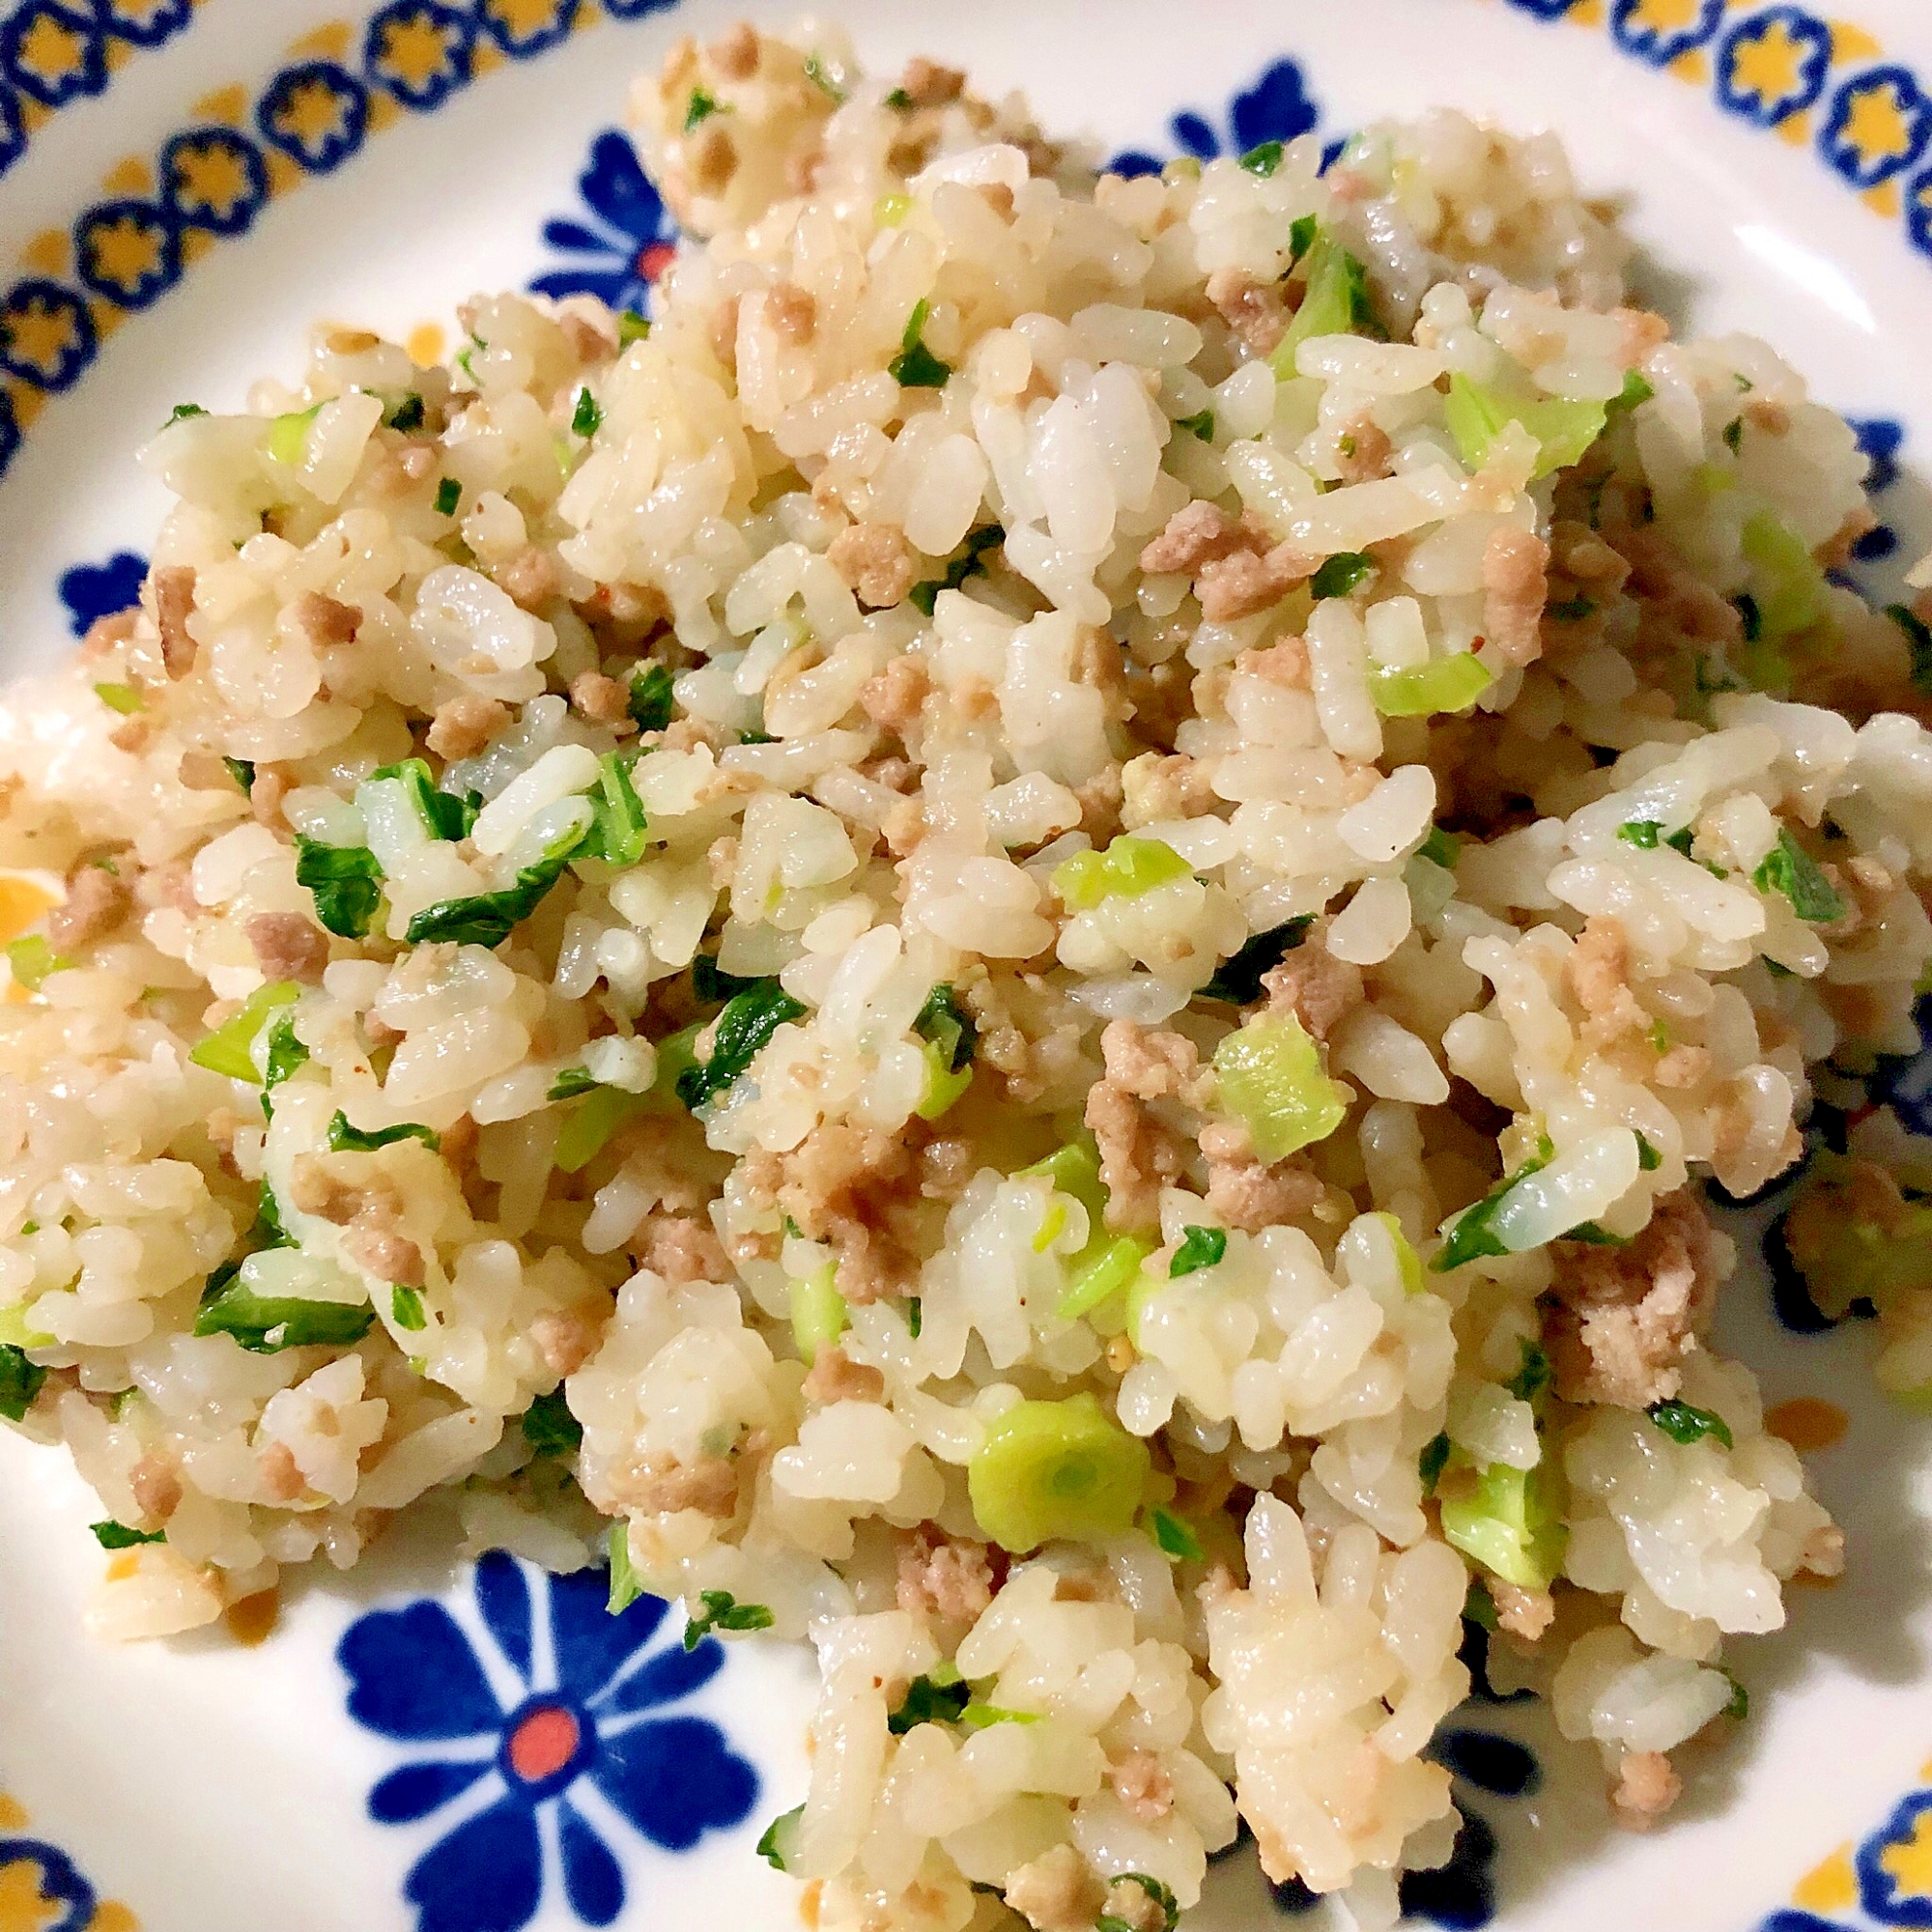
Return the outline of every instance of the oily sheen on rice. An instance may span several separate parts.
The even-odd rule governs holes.
[[[830,1928],[1166,1932],[1244,1818],[1271,1876],[1340,1895],[1358,1926],[1393,1923],[1400,1873],[1445,1860],[1457,1831],[1448,1775],[1422,1752],[1467,1689],[1467,1620],[1489,1623],[1489,1670],[1600,1747],[1616,1814],[1646,1824],[1676,1795],[1675,1747],[1739,1709],[1725,1639],[1779,1627],[1788,1579],[1838,1571],[1843,1544],[1740,1367],[1703,1341],[1733,1255],[1696,1182],[1750,1194],[1795,1163],[1821,1067],[1914,1048],[1932,838],[1922,611],[1875,612],[1827,572],[1868,523],[1854,436],[1759,339],[1686,342],[1623,296],[1627,242],[1575,188],[1559,147],[1439,113],[1365,131],[1324,174],[1316,141],[1120,180],[929,62],[871,80],[836,36],[737,29],[639,85],[639,142],[688,236],[645,323],[587,301],[476,296],[447,366],[352,329],[322,330],[298,386],[260,383],[240,413],[181,410],[140,459],[174,495],[141,604],[0,708],[0,859],[52,906],[14,943],[0,1027],[0,1413],[68,1453],[128,1530],[88,1612],[103,1636],[185,1632],[318,1556],[346,1569],[399,1511],[453,1512],[466,1542],[682,1598],[712,1628],[810,1637],[823,1664],[810,1793],[766,1839]],[[1854,1230],[1914,1212],[1889,1175],[1932,1177],[1926,1150],[1881,1112],[1832,1173]],[[1932,1383],[1932,1284],[1876,1291],[1888,1387]]]

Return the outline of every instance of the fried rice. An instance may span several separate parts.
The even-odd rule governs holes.
[[[1439,113],[1360,133],[1326,172],[1314,138],[1122,179],[930,62],[871,80],[840,41],[737,30],[639,86],[639,144],[687,235],[645,320],[583,298],[474,298],[448,365],[350,328],[321,328],[300,384],[259,384],[239,414],[184,406],[139,459],[175,495],[138,611],[98,623],[71,667],[15,687],[0,712],[0,861],[51,907],[9,947],[14,997],[0,1010],[0,1412],[70,1454],[124,1534],[89,1618],[117,1638],[185,1632],[316,1557],[346,1570],[393,1518],[441,1491],[482,1548],[684,1600],[697,1629],[810,1637],[823,1664],[809,1796],[764,1840],[832,1928],[1167,1928],[1245,1820],[1266,1869],[1390,1923],[1399,1874],[1447,1858],[1458,1822],[1431,1735],[1469,1690],[1464,1617],[1488,1625],[1492,1674],[1544,1693],[1633,1823],[1668,1806],[1674,1747],[1739,1709],[1725,1639],[1779,1627],[1790,1579],[1838,1572],[1843,1543],[1741,1366],[1704,1341],[1734,1251],[1699,1183],[1749,1196],[1798,1160],[1817,1066],[1913,1050],[1932,857],[1929,613],[1872,610],[1832,571],[1870,521],[1855,436],[1761,340],[1687,341],[1624,296],[1629,246],[1551,140]],[[1822,1279],[1843,1230],[1897,1232],[1908,1137],[1881,1116],[1801,1255]],[[1885,1296],[1890,1385],[1932,1382],[1932,1283]]]

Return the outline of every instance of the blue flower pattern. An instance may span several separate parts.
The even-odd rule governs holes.
[[[96,620],[134,607],[148,569],[147,559],[135,553],[120,551],[99,565],[77,564],[65,572],[59,580],[58,594],[68,612],[71,631],[77,637],[83,637]]]
[[[617,129],[606,129],[593,138],[587,166],[579,178],[579,190],[599,227],[569,216],[547,221],[542,235],[549,247],[580,258],[533,277],[531,290],[554,298],[582,293],[597,296],[614,309],[647,312],[652,287],[671,257],[677,228],[642,169],[628,138]]]
[[[662,1641],[668,1605],[645,1596],[615,1617],[607,1612],[604,1572],[547,1577],[498,1552],[485,1556],[473,1572],[473,1604],[490,1648],[472,1639],[446,1606],[431,1598],[363,1615],[344,1634],[336,1654],[350,1684],[348,1712],[363,1727],[404,1746],[447,1747],[399,1766],[370,1791],[369,1813],[379,1824],[404,1826],[441,1816],[436,1838],[412,1864],[404,1888],[420,1932],[517,1932],[534,1918],[556,1878],[572,1913],[586,1926],[613,1924],[629,1895],[622,1853],[632,1848],[609,1829],[611,1815],[660,1851],[688,1852],[705,1833],[740,1825],[757,1800],[758,1776],[709,1719],[677,1709],[724,1667],[724,1648],[708,1636],[693,1650]]]
[[[1218,126],[1194,109],[1183,109],[1172,115],[1169,126],[1172,137],[1185,155],[1203,161],[1227,155],[1239,156],[1269,140],[1290,141],[1312,130],[1318,125],[1319,112],[1308,96],[1302,71],[1293,61],[1285,59],[1273,63],[1251,87],[1234,95],[1224,126]],[[1108,161],[1109,172],[1130,177],[1159,173],[1162,163],[1155,156],[1142,151],[1125,151]]]

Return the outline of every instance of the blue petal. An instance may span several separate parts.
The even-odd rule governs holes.
[[[601,271],[586,269],[567,268],[534,277],[529,284],[531,291],[556,299],[570,295],[586,294],[596,297],[613,308],[627,306],[624,293],[631,280],[628,270]]]
[[[748,1815],[757,1798],[758,1778],[752,1767],[729,1750],[718,1726],[698,1719],[686,1718],[644,1722],[602,1742],[601,1758],[589,1774],[600,1790],[642,1834],[668,1851],[689,1850],[707,1830],[732,1827]]]
[[[1400,1882],[1400,1897],[1405,1916],[1421,1918],[1451,1932],[1473,1932],[1492,1923],[1495,1913],[1494,1866],[1497,1850],[1496,1834],[1482,1817],[1470,1812],[1463,1817],[1449,1862],[1439,1868],[1405,1873]]]
[[[485,1553],[474,1572],[474,1592],[485,1623],[504,1654],[526,1683],[530,1680],[532,1654],[532,1608],[529,1585],[522,1567],[506,1553],[499,1550]]]
[[[675,1702],[693,1692],[718,1673],[724,1662],[724,1645],[707,1638],[690,1653],[680,1646],[662,1651],[595,1703],[600,1720]]]
[[[147,573],[147,559],[131,552],[118,552],[100,566],[74,565],[59,579],[59,595],[69,611],[71,627],[76,636],[84,636],[95,619],[124,611],[138,603],[141,584]]]
[[[1428,1754],[1452,1773],[1493,1794],[1517,1798],[1533,1791],[1540,1782],[1540,1769],[1533,1753],[1515,1740],[1479,1729],[1457,1726],[1436,1735]]]
[[[1235,96],[1232,118],[1236,146],[1242,153],[1268,140],[1290,141],[1307,132],[1317,125],[1317,110],[1307,97],[1303,76],[1294,62],[1282,59],[1267,69],[1252,89]]]
[[[1202,116],[1191,111],[1182,111],[1172,117],[1171,126],[1177,139],[1188,154],[1205,160],[1220,156],[1221,145],[1217,135]]]
[[[497,1729],[503,1714],[465,1636],[447,1610],[434,1601],[420,1600],[398,1610],[369,1612],[351,1626],[338,1646],[337,1659],[353,1685],[347,1706],[357,1722],[384,1736],[405,1741],[444,1741],[471,1737]]]
[[[537,1913],[542,1891],[542,1849],[533,1810],[513,1797],[506,1797],[435,1843],[410,1870],[404,1894],[418,1910],[417,1932],[519,1932]]]
[[[382,1779],[371,1791],[368,1803],[370,1815],[378,1824],[411,1823],[429,1814],[469,1788],[492,1767],[489,1759],[467,1763],[432,1762],[405,1765]]]
[[[551,1578],[551,1618],[559,1689],[584,1702],[605,1687],[634,1653],[653,1634],[667,1610],[661,1599],[644,1595],[618,1616],[608,1613],[608,1574],[597,1568]]]
[[[658,239],[666,219],[662,203],[645,176],[628,138],[614,128],[599,133],[592,145],[590,166],[580,179],[580,191],[594,212],[639,242]]]
[[[1128,179],[1160,174],[1162,164],[1155,156],[1141,151],[1126,151],[1112,157],[1106,165],[1106,172]]]
[[[614,1923],[624,1905],[625,1889],[622,1871],[609,1848],[566,1800],[559,1807],[559,1835],[566,1895],[577,1917],[587,1924],[600,1927]]]
[[[630,249],[627,242],[616,241],[574,221],[563,219],[553,219],[544,224],[543,239],[549,246],[562,250],[606,255],[615,254],[628,260]]]

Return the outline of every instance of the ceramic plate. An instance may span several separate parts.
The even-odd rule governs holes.
[[[784,1648],[682,1644],[682,1616],[648,1599],[610,1619],[600,1574],[550,1579],[500,1554],[459,1569],[433,1521],[347,1578],[307,1576],[213,1634],[124,1650],[89,1638],[81,1609],[104,1556],[86,1527],[101,1511],[57,1456],[0,1440],[0,1932],[475,1932],[796,1923],[800,1894],[753,1855],[763,1824],[801,1796],[811,1661]],[[743,8],[696,0],[0,0],[0,663],[10,671],[63,651],[93,617],[131,602],[162,502],[129,459],[178,401],[238,407],[251,373],[296,371],[311,319],[368,325],[438,354],[457,300],[478,288],[525,285],[643,308],[673,231],[620,133],[626,80],[681,33],[713,34]],[[1912,472],[1932,433],[1922,318],[1932,288],[1932,11],[1923,0],[1842,0],[1851,19],[1757,0],[979,0],[913,10],[882,0],[841,6],[866,60],[884,71],[921,50],[969,66],[988,91],[1025,85],[1050,127],[1089,129],[1128,165],[1217,153],[1441,101],[1566,136],[1590,190],[1618,198],[1649,255],[1644,295],[1700,330],[1747,328],[1770,338],[1861,431],[1882,517],[1853,569],[1873,589],[1932,544],[1932,504]],[[1848,1530],[1852,1571],[1837,1589],[1796,1592],[1786,1631],[1737,1648],[1752,1715],[1722,1747],[1686,1751],[1687,1799],[1663,1832],[1636,1840],[1609,1828],[1594,1753],[1557,1743],[1514,1705],[1473,1700],[1439,1739],[1466,1822],[1452,1865],[1404,1886],[1417,1922],[1607,1932],[1637,1924],[1739,1932],[1932,1926],[1932,1609],[1925,1583],[1932,1425],[1870,1395],[1864,1336],[1786,1330],[1760,1269],[1732,1290],[1719,1328],[1808,1443],[1815,1485]],[[1266,1885],[1241,1848],[1219,1864],[1195,1931],[1342,1924],[1337,1909]],[[1932,1062],[1888,1068],[1878,1084],[1926,1130]]]

